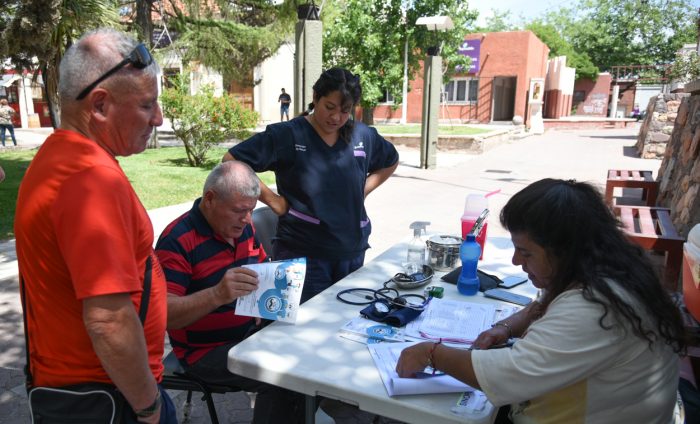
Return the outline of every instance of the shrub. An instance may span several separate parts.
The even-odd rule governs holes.
[[[677,80],[678,82],[685,83],[689,82],[700,77],[700,58],[697,52],[692,51],[677,54],[675,60],[671,65],[668,76],[673,80]]]
[[[258,121],[258,114],[254,111],[245,108],[232,96],[225,93],[220,97],[215,97],[213,86],[203,86],[198,94],[190,95],[189,72],[185,72],[172,80],[174,86],[165,90],[161,96],[164,115],[170,119],[175,134],[184,144],[188,162],[190,166],[202,166],[205,161],[207,152],[214,146],[222,142],[233,138],[242,139],[250,135],[249,128],[254,128]]]

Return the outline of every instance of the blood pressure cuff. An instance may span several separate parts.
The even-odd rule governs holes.
[[[361,315],[366,318],[378,322],[382,322],[394,327],[402,327],[416,318],[422,313],[422,310],[399,306],[391,306],[389,312],[385,314],[377,311],[374,304],[370,304],[360,311]]]
[[[477,274],[479,279],[480,285],[479,290],[482,292],[489,289],[496,288],[502,281],[501,279],[493,275],[489,274],[477,269]],[[461,265],[455,269],[447,274],[444,275],[441,279],[446,282],[453,284],[457,284],[458,279],[462,269]]]

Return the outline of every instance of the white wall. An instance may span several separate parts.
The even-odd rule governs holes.
[[[34,110],[33,95],[31,87],[32,81],[31,73],[27,75],[23,76],[19,85],[19,104],[21,123],[22,128],[28,128],[32,126],[40,126],[39,122],[39,118]],[[33,117],[34,122],[30,123],[30,117]],[[38,81],[43,82],[40,75]]]
[[[638,104],[640,112],[645,111],[649,103],[649,101],[652,97],[656,96],[662,92],[662,85],[644,85],[638,84],[636,88],[634,103]]]
[[[545,90],[560,90],[563,95],[573,95],[575,79],[575,69],[566,66],[566,56],[559,56],[548,61],[545,86]]]
[[[202,86],[208,85],[214,87],[214,97],[220,97],[223,93],[223,77],[216,71],[199,64],[193,68],[190,77],[190,90],[192,95],[199,92]]]
[[[260,114],[260,123],[264,125],[280,121],[280,105],[277,100],[281,92],[281,88],[285,88],[286,93],[292,95],[292,104],[290,107],[290,118],[293,118],[294,103],[298,100],[294,98],[294,51],[295,47],[293,42],[287,42],[280,47],[276,54],[255,68],[254,73],[254,81],[257,82],[253,90],[254,102],[254,110]]]

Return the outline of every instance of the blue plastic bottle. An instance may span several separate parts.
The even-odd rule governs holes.
[[[462,265],[462,269],[458,279],[457,286],[459,292],[464,295],[475,295],[479,290],[480,285],[477,273],[477,266],[479,258],[481,254],[481,247],[476,241],[475,235],[469,233],[460,247],[460,257]]]

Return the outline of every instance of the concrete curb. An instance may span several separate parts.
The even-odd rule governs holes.
[[[448,152],[451,151],[458,151],[470,154],[481,154],[514,139],[523,138],[518,136],[524,131],[524,127],[520,126],[511,129],[505,129],[495,130],[485,134],[469,135],[442,135],[438,137],[438,151]],[[421,141],[421,134],[382,134],[382,136],[397,146],[403,146],[409,148],[419,148]]]

